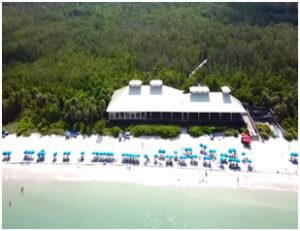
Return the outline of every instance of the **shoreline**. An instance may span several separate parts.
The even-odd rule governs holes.
[[[27,165],[14,165],[7,165],[2,167],[2,181],[8,181],[11,179],[15,180],[46,181],[71,181],[75,182],[86,181],[113,182],[138,184],[142,185],[163,187],[168,186],[201,188],[206,187],[241,189],[260,190],[273,190],[298,192],[298,175],[289,173],[280,174],[272,173],[248,172],[237,172],[197,169],[186,169],[157,167],[131,166],[129,171],[127,166],[117,166],[107,165],[105,166],[97,164],[93,165],[72,165],[64,164],[63,169],[60,165],[39,164],[27,166]]]

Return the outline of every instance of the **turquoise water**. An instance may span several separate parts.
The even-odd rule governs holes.
[[[2,214],[2,220],[3,228],[297,228],[297,201],[297,193],[290,192],[237,189],[205,188],[155,187],[132,184],[95,182],[57,182],[9,180],[3,181]],[[22,196],[20,190],[22,186],[26,187]],[[8,204],[8,200],[12,200],[12,208]]]

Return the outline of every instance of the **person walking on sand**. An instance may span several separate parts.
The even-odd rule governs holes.
[[[24,187],[25,186],[21,187],[21,193],[23,196],[24,191]]]

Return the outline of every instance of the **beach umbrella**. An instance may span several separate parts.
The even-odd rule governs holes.
[[[247,158],[246,161],[248,163],[252,163],[252,161],[251,160]]]
[[[220,162],[225,162],[225,158],[224,157],[220,157],[219,161],[220,159]]]
[[[146,154],[144,154],[144,158],[148,159],[148,155]]]
[[[207,147],[207,145],[203,145],[203,148],[206,149]]]
[[[203,146],[203,144],[201,142],[199,146],[202,148]]]
[[[159,155],[158,154],[154,154],[154,158],[158,158]]]
[[[86,154],[82,151],[80,154],[81,155],[82,155]]]
[[[294,157],[298,157],[298,153],[294,152],[292,152],[291,151],[290,156]]]
[[[175,156],[177,154],[179,153],[176,151],[174,151]]]
[[[166,158],[171,159],[173,158],[173,155],[167,155]]]
[[[230,149],[232,148],[228,149],[228,153],[232,153],[232,149]]]
[[[59,154],[56,152],[52,155],[55,157]]]
[[[244,156],[247,154],[244,152],[242,152],[241,155]]]
[[[182,159],[186,159],[188,158],[184,155],[182,155],[178,158]]]
[[[211,149],[209,149],[209,153],[213,153],[213,150]]]
[[[4,150],[3,155],[6,156],[7,154],[6,150],[5,152]]]
[[[229,158],[228,161],[230,162],[234,162],[234,159],[236,158]]]
[[[236,158],[235,158],[234,162],[239,163],[240,163],[240,159]]]
[[[204,158],[202,159],[207,160],[212,160],[211,156],[204,156]]]

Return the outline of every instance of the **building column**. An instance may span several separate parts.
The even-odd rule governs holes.
[[[200,113],[198,113],[198,122],[200,118]]]
[[[232,113],[230,113],[230,119],[232,122]]]
[[[152,112],[150,112],[150,120],[152,120]]]
[[[160,120],[162,120],[162,112],[160,112]]]
[[[211,113],[209,113],[209,121],[211,118]]]
[[[171,112],[171,120],[173,120],[173,112]]]
[[[181,119],[183,122],[183,113],[181,113]]]
[[[221,122],[222,118],[222,113],[219,113],[219,119]]]

